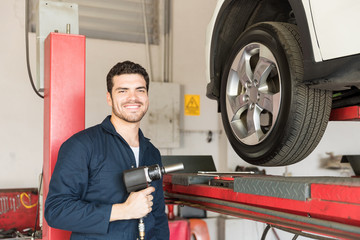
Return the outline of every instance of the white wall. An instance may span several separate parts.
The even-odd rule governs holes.
[[[2,18],[0,25],[2,32],[0,40],[0,88],[2,92],[0,96],[1,107],[0,116],[0,130],[1,134],[0,143],[0,188],[18,188],[37,187],[43,159],[43,100],[34,93],[31,87],[27,73],[25,56],[25,0],[2,0],[0,4],[0,14]],[[216,111],[216,102],[210,100],[205,97],[206,82],[204,53],[205,33],[206,26],[211,16],[216,0],[192,1],[188,0],[174,2],[173,23],[173,70],[172,81],[182,85],[182,94],[198,94],[201,98],[201,116],[180,116],[182,133],[181,147],[177,149],[160,149],[163,154],[177,154],[181,155],[202,154],[214,155],[214,160],[218,161],[218,115]],[[86,39],[86,126],[91,126],[102,121],[110,110],[105,100],[106,92],[105,77],[109,70],[115,63],[128,59],[140,63],[147,69],[145,45],[94,39]],[[162,82],[163,64],[162,40],[160,45],[151,47],[153,80]],[[29,34],[29,40],[31,69],[34,79],[36,72],[36,49],[35,34]],[[213,141],[209,144],[206,140],[206,134],[197,130],[214,131]],[[181,99],[181,114],[183,107],[183,99]]]
[[[25,56],[24,19],[24,5],[25,1],[14,1],[8,0],[0,2],[0,13],[1,17],[0,26],[2,30],[0,41],[0,87],[1,91],[0,98],[1,109],[0,114],[0,132],[1,136],[0,143],[0,188],[38,187],[38,177],[41,172],[42,159],[43,109],[43,100],[36,96],[32,91],[27,75]],[[31,39],[31,45],[35,46],[34,39]],[[35,72],[35,65],[32,64],[32,70]],[[32,53],[33,59],[32,63],[36,60]]]
[[[340,159],[342,155],[360,155],[360,143],[358,139],[358,135],[360,132],[360,122],[354,121],[346,122],[330,121],[323,137],[319,144],[309,156],[300,162],[286,167],[258,167],[261,169],[265,169],[267,174],[280,175],[305,176],[342,176],[346,177],[355,175],[353,171],[348,164],[341,164],[343,168],[337,169],[324,169],[321,165],[322,160],[329,159],[329,153],[332,153],[336,157]],[[227,150],[228,148],[227,159],[228,159],[227,164],[228,170],[234,170],[237,165],[249,166],[249,164],[240,159],[229,144]]]
[[[207,83],[205,75],[205,40],[206,28],[211,16],[217,0],[205,0],[199,1],[183,0],[181,1],[172,1],[173,5],[173,21],[172,25],[173,33],[173,71],[172,80],[183,85],[182,94],[200,95],[200,116],[188,116],[180,115],[182,133],[181,135],[182,147],[178,149],[166,150],[162,150],[163,154],[182,155],[212,155],[218,169],[219,167],[220,158],[218,154],[219,144],[219,133],[217,107],[217,102],[209,99],[205,96]],[[207,143],[207,133],[210,129],[213,133],[213,140]],[[182,99],[181,111],[183,114],[184,102]]]

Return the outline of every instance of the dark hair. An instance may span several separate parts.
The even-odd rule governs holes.
[[[113,66],[107,75],[107,91],[111,94],[112,89],[114,84],[113,83],[113,77],[118,75],[127,74],[139,74],[143,76],[146,82],[146,86],[147,92],[149,89],[149,78],[148,74],[144,68],[140,65],[130,61],[123,61],[125,62],[120,62]]]

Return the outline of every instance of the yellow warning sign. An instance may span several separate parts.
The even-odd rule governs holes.
[[[185,115],[195,116],[199,116],[200,114],[200,95],[185,95],[185,100],[184,109]]]

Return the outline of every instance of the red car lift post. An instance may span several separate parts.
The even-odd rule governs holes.
[[[44,148],[43,177],[43,202],[45,207],[45,200],[49,190],[49,184],[57,159],[59,149],[62,143],[72,135],[77,132],[84,129],[85,125],[85,36],[77,35],[54,33],[50,33],[45,41],[44,72]],[[49,227],[44,218],[42,227],[43,239],[58,240],[70,239],[70,232],[56,229]]]

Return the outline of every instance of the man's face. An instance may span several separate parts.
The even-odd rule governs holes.
[[[112,96],[107,92],[107,102],[112,108],[113,115],[114,115],[120,119],[130,123],[136,123],[140,121],[143,117],[147,111],[149,105],[148,92],[147,94],[146,84],[145,80],[143,76],[139,74],[121,74],[113,77],[113,81]]]

